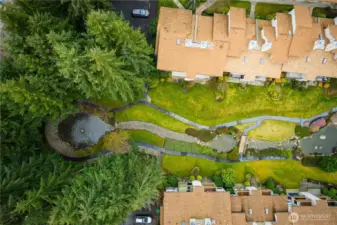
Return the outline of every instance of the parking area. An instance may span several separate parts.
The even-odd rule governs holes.
[[[151,22],[156,19],[158,12],[158,0],[112,0],[112,6],[116,12],[122,12],[126,20],[128,20],[133,27],[136,28],[140,28],[141,30],[146,36],[149,43],[152,41],[151,38]],[[133,9],[145,9],[149,10],[149,17],[147,18],[133,18],[131,14],[131,13]]]
[[[145,222],[143,225],[159,225],[160,215],[158,210],[160,207],[159,201],[157,201],[153,204],[148,206],[144,206],[141,210],[138,210],[129,215],[128,214],[128,219],[123,223],[120,225],[142,225],[142,223],[137,223],[135,222],[136,216],[149,216],[152,218],[152,222],[150,223],[145,224]]]

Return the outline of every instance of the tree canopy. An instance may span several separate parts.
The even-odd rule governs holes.
[[[230,187],[234,185],[235,183],[236,173],[235,175],[235,170],[231,168],[226,168],[228,169],[223,169],[221,172],[221,177],[224,184],[225,182],[226,187]]]
[[[117,100],[123,102],[132,101],[142,96],[144,89],[144,82],[154,69],[151,55],[153,50],[147,43],[144,35],[138,30],[134,30],[122,16],[117,14],[106,7],[107,1],[63,0],[47,1],[14,0],[14,4],[7,4],[1,9],[0,18],[4,23],[8,36],[5,41],[5,53],[8,59],[1,79],[0,92],[3,96],[2,102],[9,108],[12,114],[25,115],[29,118],[55,118],[74,110],[73,101],[80,99],[98,100],[102,99]]]
[[[128,214],[143,207],[145,203],[150,203],[158,197],[157,186],[162,184],[164,178],[157,161],[155,157],[150,156],[135,152],[125,154],[108,156],[103,156],[94,162],[83,164],[65,162],[58,154],[45,153],[32,156],[22,162],[14,161],[5,164],[1,163],[0,189],[1,193],[1,216],[0,220],[2,224],[79,224],[119,224],[124,221]]]

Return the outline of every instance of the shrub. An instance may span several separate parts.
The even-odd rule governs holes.
[[[212,180],[216,186],[217,187],[223,187],[224,184],[221,177],[218,175],[213,175],[212,178]]]
[[[274,194],[280,194],[281,192],[278,188],[274,188],[273,191]]]
[[[265,150],[259,151],[259,155],[262,156],[283,156],[288,158],[286,159],[292,159],[292,150],[286,150],[272,149],[269,149]]]
[[[169,187],[178,187],[178,185],[179,179],[175,176],[171,175],[167,175],[166,178],[166,186]]]
[[[299,137],[301,138],[306,137],[311,135],[309,127],[303,127],[299,125],[296,125],[295,130],[295,134]]]
[[[247,181],[251,181],[249,180],[254,176],[250,173],[246,173],[245,177]]]
[[[228,159],[233,160],[238,160],[239,158],[239,151],[238,147],[234,147],[232,151],[231,149],[230,153],[229,151],[227,155],[228,157]]]
[[[228,169],[223,169],[221,173],[221,177],[223,182],[225,183],[227,187],[232,186],[235,184],[235,180],[236,176],[235,170],[231,168],[226,168]]]
[[[222,128],[218,128],[216,131],[217,134],[227,134],[229,131],[230,130],[226,127]]]
[[[239,129],[235,128],[237,127],[232,126],[230,127],[228,127],[228,133],[233,134],[231,135],[236,135],[240,132]]]
[[[327,187],[323,187],[322,189],[322,193],[325,195],[327,195],[329,190],[328,189]]]
[[[246,187],[251,185],[250,182],[251,181],[247,181],[245,182],[244,183],[244,184]]]
[[[322,158],[323,157],[317,156],[318,157],[312,156],[306,156],[302,158],[302,162],[301,160],[302,165],[307,166],[315,167],[319,166],[319,163]]]
[[[202,181],[202,176],[198,175],[197,178],[198,181]]]
[[[329,83],[325,83],[324,86],[325,89],[327,89],[331,86],[330,85]]]
[[[216,132],[207,130],[197,130],[193,128],[187,128],[185,131],[186,134],[197,138],[201,141],[206,142],[208,142],[214,139],[216,136],[217,135]]]
[[[274,190],[276,186],[274,181],[273,178],[269,177],[266,182],[266,187],[271,190]]]
[[[189,179],[190,181],[194,181],[195,180],[195,176],[190,176]]]
[[[337,157],[327,156],[325,156],[319,161],[319,165],[320,169],[321,169],[329,173],[332,173],[337,171]]]
[[[191,172],[191,174],[195,177],[197,177],[198,176],[200,171],[199,167],[194,167]]]

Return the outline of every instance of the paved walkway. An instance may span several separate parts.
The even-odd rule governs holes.
[[[257,2],[255,2],[251,1],[250,15],[248,16],[251,18],[255,18],[255,9]]]
[[[178,8],[183,9],[184,9],[184,7],[180,2],[179,0],[173,0],[173,1],[176,5]]]
[[[137,121],[127,121],[125,122],[121,122],[115,125],[115,127],[120,129],[127,130],[145,130],[155,134],[161,137],[191,143],[195,143],[200,144],[200,140],[184,133],[180,133],[169,130],[154,124],[145,122]],[[224,134],[225,135],[220,135],[216,138],[211,141],[204,144],[204,145],[212,148],[220,152],[227,152],[231,151],[236,144],[236,140],[234,139],[232,135]]]
[[[198,139],[189,135],[182,133],[175,132],[164,128],[154,124],[145,122],[137,121],[129,121],[125,122],[121,122],[115,125],[116,127],[117,128],[125,130],[145,130],[155,134],[163,138],[165,138],[177,140],[192,143],[198,143],[199,141]]]

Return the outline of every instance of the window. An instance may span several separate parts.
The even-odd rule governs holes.
[[[243,60],[244,62],[248,62],[248,56],[244,56]]]
[[[326,64],[327,63],[327,59],[325,58],[322,59],[322,64]]]
[[[260,64],[264,64],[264,59],[262,58],[260,58]]]
[[[306,56],[306,62],[309,62],[310,60],[310,56]]]
[[[177,39],[176,42],[177,45],[180,45],[180,39]]]

